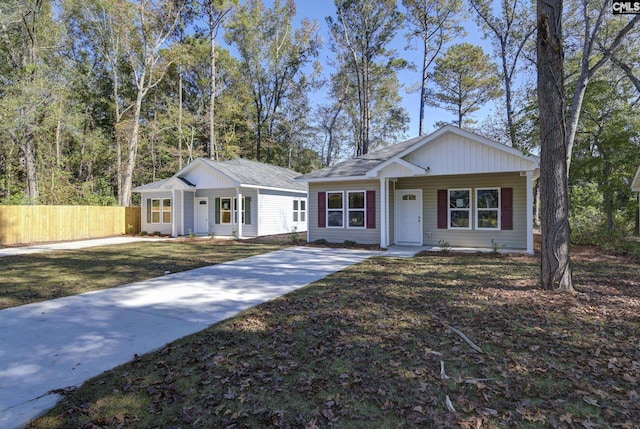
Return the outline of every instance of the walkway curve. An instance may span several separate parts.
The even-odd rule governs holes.
[[[157,350],[167,343],[196,332],[253,306],[283,295],[382,252],[306,247],[294,247],[248,258],[174,274],[128,285],[7,309],[0,311],[0,428],[21,428],[56,404],[61,397],[51,391],[80,385],[86,380],[142,354]]]

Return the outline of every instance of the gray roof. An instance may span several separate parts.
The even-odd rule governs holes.
[[[159,190],[164,190],[164,185],[175,176],[173,176],[168,178],[158,181],[143,185],[137,187],[131,190],[134,192],[148,191]],[[195,187],[195,185],[190,182],[182,177],[176,177],[181,181],[187,185],[191,187]]]
[[[415,138],[383,148],[379,150],[332,165],[324,168],[298,177],[298,179],[310,179],[334,177],[364,176],[367,172],[386,161],[390,159],[424,139],[424,135]]]
[[[227,161],[216,161],[204,158],[198,158],[208,165],[225,175],[240,185],[284,189],[288,189],[296,191],[307,191],[305,184],[295,182],[294,178],[299,176],[299,173],[286,168],[240,158]]]

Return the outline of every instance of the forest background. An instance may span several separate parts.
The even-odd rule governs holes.
[[[56,0],[0,0],[0,204],[56,204],[137,205],[132,187],[169,177],[197,156],[222,160],[241,157],[284,166],[303,173],[427,132],[444,123],[451,123],[536,155],[540,144],[536,87],[535,2],[511,0],[341,0],[318,2],[303,0]],[[629,187],[640,161],[640,30],[637,26],[625,35],[611,59],[591,76],[580,110],[569,172],[572,239],[577,242],[600,242],[603,237],[628,235],[637,225],[638,204]],[[633,15],[615,15],[610,0],[581,0],[565,5],[564,30],[567,105],[571,106],[584,65],[595,64]]]

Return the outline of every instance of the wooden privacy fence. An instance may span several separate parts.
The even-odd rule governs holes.
[[[141,207],[65,206],[43,206],[0,206],[0,245],[6,245],[62,241],[96,238],[132,233],[139,233],[141,226]]]

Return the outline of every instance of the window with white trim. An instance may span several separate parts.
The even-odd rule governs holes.
[[[232,198],[226,197],[228,198],[220,198],[220,224],[231,224],[232,220]]]
[[[340,228],[344,226],[344,215],[343,192],[341,191],[339,192],[327,192],[327,227],[333,227]]]
[[[449,229],[471,229],[471,189],[449,189],[449,194],[448,225]]]
[[[306,200],[302,199],[293,199],[293,222],[306,222]]]
[[[365,228],[366,224],[365,219],[366,214],[365,205],[365,191],[347,191],[348,208],[347,212],[348,216],[348,228]]]
[[[245,216],[247,208],[247,204],[246,197],[242,197],[242,222],[244,225],[246,216]],[[237,197],[234,197],[234,213],[233,217],[234,221],[234,225],[238,223],[238,218],[237,213],[238,209],[237,204]]]
[[[171,199],[169,198],[165,199],[161,198],[152,198],[147,200],[147,223],[152,224],[167,224],[171,223]]]
[[[485,229],[500,229],[500,218],[499,214],[500,210],[500,188],[478,188],[476,191],[476,229],[482,230]]]

